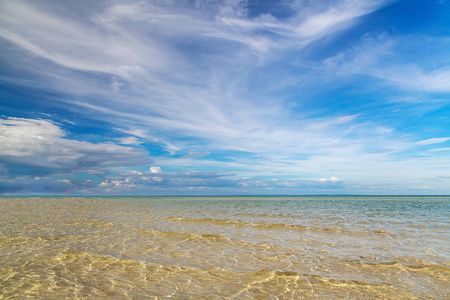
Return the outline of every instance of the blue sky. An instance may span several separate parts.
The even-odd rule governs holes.
[[[235,0],[75,1],[0,1],[0,193],[4,195],[157,195],[310,194],[450,194],[450,1],[438,0],[283,0],[277,1]]]

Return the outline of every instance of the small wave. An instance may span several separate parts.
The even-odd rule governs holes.
[[[200,236],[202,237],[200,238],[203,238],[216,241],[227,241],[231,239],[227,238],[226,238],[219,235],[211,234],[204,234]]]
[[[313,227],[296,224],[268,223],[250,223],[237,219],[238,220],[225,219],[203,218],[174,217],[170,217],[165,220],[178,222],[189,223],[206,224],[225,225],[248,227],[271,230],[272,229],[284,229],[306,231],[316,231],[330,233],[339,233],[351,235],[380,235],[391,236],[391,234],[386,231],[382,230],[377,230],[369,232],[345,231],[339,228],[327,228]]]
[[[203,234],[187,233],[179,232],[163,231],[159,231],[152,229],[143,229],[136,232],[138,235],[151,236],[158,236],[156,235],[167,237],[179,238],[192,240],[203,239],[210,241],[228,241],[231,239],[215,234]]]
[[[374,234],[381,235],[390,235],[387,231],[383,230],[375,230],[371,232]]]
[[[262,268],[264,269],[257,270],[251,273],[248,277],[249,280],[256,279],[258,279],[262,277],[268,277],[266,278],[274,277],[291,276],[295,276],[300,277],[298,276],[303,276],[302,274],[294,271],[289,271],[273,270],[270,268]]]
[[[292,215],[283,214],[281,213],[277,214],[273,214],[255,213],[236,213],[232,215],[238,217],[238,216],[247,217],[255,217],[274,218],[292,218],[290,219],[298,218],[298,216]]]
[[[206,223],[222,225],[238,225],[245,226],[249,224],[240,220],[221,219],[205,218],[196,218],[176,217],[169,217],[165,220],[181,222],[196,223]]]
[[[341,279],[314,274],[308,273],[302,273],[294,271],[286,270],[273,270],[270,268],[264,268],[250,273],[246,279],[247,283],[249,281],[260,282],[266,280],[273,280],[295,278],[302,278],[306,280],[311,283],[315,283],[316,284],[320,282],[330,284],[343,286],[347,285],[348,286],[388,286],[388,283],[369,282],[360,280],[345,279]]]
[[[375,267],[393,267],[403,269],[415,270],[432,271],[444,272],[450,275],[450,267],[443,264],[435,264],[431,262],[424,261],[419,263],[407,262],[407,258],[403,259],[399,259],[399,261],[379,262],[364,262],[363,264],[368,266]]]

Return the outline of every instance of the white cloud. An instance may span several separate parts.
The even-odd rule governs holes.
[[[141,68],[136,63],[138,59],[141,65],[144,61],[139,56],[142,49],[155,59],[146,61],[145,66],[151,68],[163,61],[164,51],[156,51],[157,45],[153,44],[153,48],[133,41],[135,48],[125,47],[130,40],[125,36],[118,34],[113,42],[108,42],[109,35],[97,27],[90,26],[86,23],[77,22],[73,19],[60,17],[45,10],[45,5],[39,8],[33,3],[14,1],[1,1],[0,19],[2,26],[0,36],[5,39],[36,55],[68,68],[85,71],[102,72],[127,77],[132,73],[140,73]]]
[[[143,143],[138,139],[136,137],[130,136],[129,137],[121,138],[117,139],[119,143],[119,144],[126,145],[138,145]]]
[[[427,145],[439,143],[442,143],[450,140],[450,137],[444,137],[442,138],[433,138],[416,142],[417,145]]]
[[[76,100],[61,100],[87,114],[110,121],[113,117],[119,118],[124,130],[142,131],[150,140],[163,136],[167,138],[158,140],[173,155],[185,145],[166,139],[171,135],[195,137],[211,145],[211,148],[256,152],[310,153],[313,144],[320,148],[337,146],[339,135],[334,139],[327,135],[310,134],[306,124],[320,123],[312,126],[323,128],[332,125],[343,125],[355,119],[357,115],[340,117],[324,122],[299,118],[295,124],[285,124],[284,119],[292,112],[281,100],[244,92],[255,67],[267,60],[275,60],[289,51],[298,51],[304,46],[337,30],[340,24],[367,14],[384,5],[387,1],[354,1],[318,2],[313,5],[294,8],[292,17],[280,20],[266,14],[252,18],[246,16],[247,1],[195,2],[204,11],[194,11],[192,7],[179,7],[166,4],[131,2],[112,6],[100,5],[89,13],[71,18],[59,16],[46,5],[35,2],[5,2],[0,17],[4,31],[2,37],[19,47],[53,62],[71,71],[100,72],[111,76],[106,84],[76,72],[51,78],[56,86],[65,91],[71,89],[97,95]],[[55,72],[32,60],[41,77],[54,76]],[[123,145],[135,145],[139,142],[130,137],[119,140]],[[182,50],[194,46],[196,56]],[[123,106],[131,101],[133,105]]]
[[[68,139],[64,137],[66,133],[54,123],[48,120],[15,118],[0,119],[0,162],[4,165],[11,176],[17,175],[26,171],[28,175],[37,175],[57,173],[70,173],[78,171],[85,171],[145,164],[150,162],[145,151],[109,143],[93,143]]]
[[[324,178],[318,179],[318,181],[323,182],[339,182],[343,180],[336,177],[332,176],[329,178]]]
[[[425,185],[421,185],[423,186],[417,186],[411,187],[411,189],[418,190],[435,190],[435,188],[431,186]]]
[[[335,6],[331,6],[326,10],[322,12],[310,15],[305,19],[295,31],[297,35],[303,37],[322,36],[331,32],[338,30],[340,25],[345,22],[369,13],[379,8],[387,1],[362,1],[346,0],[338,2]]]
[[[442,40],[434,39],[427,36],[415,36],[391,37],[385,33],[376,35],[366,35],[359,44],[336,55],[325,60],[323,65],[333,77],[336,74],[341,77],[356,74],[361,74],[380,79],[386,84],[397,87],[405,91],[413,92],[436,93],[446,93],[450,92],[450,68],[446,66],[440,68],[438,63],[431,63],[418,54],[416,57],[405,62],[400,54],[406,51],[405,47],[414,47],[418,44],[423,44],[444,43]],[[448,42],[442,45],[448,48]]]
[[[450,151],[450,148],[438,148],[434,149],[428,150],[433,152],[446,151]]]
[[[150,166],[150,172],[153,173],[160,173],[162,172],[160,167],[156,166],[152,166],[151,168]]]
[[[56,181],[60,182],[71,183],[71,181],[67,179],[61,179]]]
[[[357,118],[360,115],[358,114],[354,115],[346,116],[339,117],[329,120],[312,124],[308,126],[308,129],[312,129],[315,130],[320,129],[324,129],[330,126],[336,126],[345,124],[350,122]]]
[[[393,84],[408,90],[441,93],[446,93],[450,92],[450,69],[447,67],[433,70],[427,72],[416,66],[400,66],[402,67],[390,68],[383,70],[377,70],[373,72],[373,75],[387,80]]]
[[[120,194],[126,192],[131,192],[137,194],[151,194],[174,195],[181,193],[186,194],[196,193],[203,190],[211,194],[231,194],[237,191],[252,194],[264,191],[276,194],[282,191],[286,193],[295,194],[308,192],[318,194],[329,192],[334,193],[341,192],[346,188],[341,180],[334,179],[323,182],[311,179],[299,180],[290,179],[286,180],[280,179],[261,179],[250,177],[243,177],[228,173],[210,172],[192,171],[173,173],[154,173],[147,171],[140,174],[133,172],[122,172],[106,178],[101,184],[97,186],[96,192],[100,194],[105,192]]]

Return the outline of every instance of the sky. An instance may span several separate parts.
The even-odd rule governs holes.
[[[345,194],[391,195],[441,195],[450,193],[450,0],[194,0],[104,1],[74,0],[23,1],[0,0],[0,195],[143,195],[147,196],[182,195],[327,195]]]

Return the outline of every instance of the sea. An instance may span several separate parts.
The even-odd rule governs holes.
[[[0,299],[450,299],[450,197],[389,196],[272,196],[246,197],[0,197]]]

